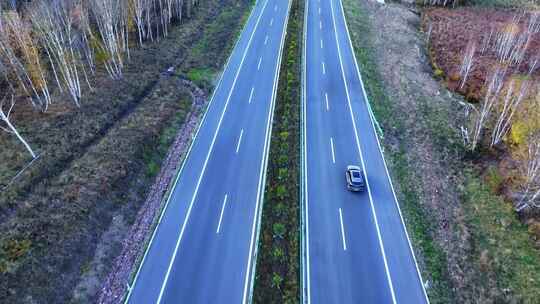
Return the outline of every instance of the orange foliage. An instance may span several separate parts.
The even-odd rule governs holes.
[[[12,11],[5,13],[4,18],[6,25],[6,29],[9,39],[9,41],[15,53],[19,55],[29,75],[30,80],[36,89],[40,90],[46,86],[43,66],[40,59],[40,53],[34,38],[30,24],[21,19],[17,12]]]

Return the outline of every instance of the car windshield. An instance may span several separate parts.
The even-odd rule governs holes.
[[[360,176],[361,176],[359,171],[352,171],[352,176],[355,178],[360,178]]]

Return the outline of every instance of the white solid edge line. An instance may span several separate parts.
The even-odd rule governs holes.
[[[339,208],[339,215],[341,230],[342,240],[343,246],[343,250],[346,251],[347,249],[345,233],[344,225],[343,221],[342,210],[343,209]]]
[[[216,92],[218,91],[222,83],[223,77],[229,66],[231,60],[242,37],[240,34],[224,66],[223,71],[215,88],[201,120],[186,153],[179,170],[178,171],[174,182],[172,188],[170,188],[168,196],[155,228],[154,229],[146,250],[136,272],[135,277],[130,287],[128,287],[128,293],[123,303],[128,303],[134,286],[135,286],[142,268],[146,259],[148,252],[152,245],[160,223],[168,207],[175,188],[191,152],[200,130],[206,120],[208,111],[213,103]],[[257,4],[252,9],[248,18],[242,29],[241,33],[244,33],[257,9]]]
[[[243,131],[244,131],[242,128],[241,130],[237,144],[236,149],[236,154],[238,154],[240,147],[243,135]]]
[[[248,102],[248,104],[251,104],[254,92],[254,87],[251,88],[250,96]]]
[[[267,123],[267,129],[265,141],[265,146],[263,152],[264,157],[261,161],[261,168],[259,180],[259,185],[257,195],[257,200],[253,222],[250,246],[250,252],[248,258],[243,298],[242,303],[247,304],[248,302],[248,282],[251,281],[249,284],[249,302],[251,302],[252,292],[255,279],[254,275],[256,268],[256,262],[251,266],[252,257],[257,257],[257,246],[254,247],[254,244],[258,244],[260,230],[262,211],[262,206],[264,202],[264,192],[263,190],[265,186],[269,152],[270,142],[272,130],[276,96],[280,69],[281,69],[282,53],[286,36],[290,10],[292,2],[289,0],[289,3],[283,29],[278,57],[277,67],[275,72],[273,89],[271,101],[271,108]],[[250,274],[249,271],[250,267],[252,269]]]
[[[329,102],[328,95],[329,94],[325,93],[326,110],[329,111]]]
[[[160,303],[175,259],[177,254],[182,237],[186,226],[196,197],[199,189],[202,178],[205,172],[208,161],[213,149],[214,144],[218,134],[224,115],[226,111],[233,92],[244,61],[251,44],[252,39],[256,31],[257,31],[258,25],[265,10],[268,0],[266,0],[264,5],[258,18],[245,50],[244,51],[239,67],[237,71],[228,96],[223,110],[221,115],[208,152],[196,186],[195,191],[189,206],[183,225],[182,224],[180,235],[177,241],[173,255],[170,261],[168,269],[162,285],[158,299],[156,303]]]
[[[330,143],[331,149],[332,161],[334,165],[335,163],[335,155],[334,146],[333,139],[334,138],[330,137]]]
[[[221,233],[220,232],[220,229],[224,212],[227,202],[228,195],[226,193],[223,202],[221,211],[217,228],[216,233],[217,234]]]
[[[378,146],[379,151],[381,155],[385,169],[387,178],[390,184],[391,188],[395,201],[404,231],[409,244],[409,248],[413,257],[415,264],[418,276],[422,287],[426,302],[429,304],[430,302],[426,292],[424,284],[419,267],[417,262],[411,240],[407,231],[403,216],[400,207],[390,175],[387,166],[386,161],[384,157],[378,135],[375,133]],[[353,45],[351,40],[347,22],[344,13],[344,9],[341,1],[339,1],[342,15],[344,21],[348,39],[350,48],[352,52],[354,60],[355,66],[361,85],[364,97],[367,103],[369,101],[364,85],[363,81],[356,58]],[[374,132],[376,132],[375,126],[372,118],[370,115],[371,124]]]
[[[304,210],[303,214],[304,220],[303,239],[302,246],[303,251],[302,258],[305,259],[302,268],[303,283],[302,290],[302,299],[304,303],[311,304],[311,295],[310,290],[311,286],[310,281],[310,263],[309,240],[309,215],[308,192],[308,186],[307,151],[307,127],[306,104],[307,66],[307,34],[309,10],[309,4],[311,0],[307,0],[304,14],[303,35],[302,78],[302,120],[302,129],[303,151],[302,155],[303,161],[302,163],[303,167],[301,180],[303,185],[303,204]]]
[[[349,92],[348,88],[341,55],[341,50],[339,45],[339,41],[335,19],[334,6],[332,0],[330,0],[331,6],[332,16],[334,31],[342,75],[342,77],[344,84],[348,103],[355,136],[356,142],[357,147],[361,161],[363,170],[365,174],[366,183],[373,217],[375,222],[377,234],[379,242],[379,246],[382,254],[387,278],[392,298],[393,304],[397,303],[396,301],[395,294],[391,277],[387,261],[384,247],[377,218],[372,196],[369,184],[368,175],[365,165],[359,140],[357,128],[353,111]]]

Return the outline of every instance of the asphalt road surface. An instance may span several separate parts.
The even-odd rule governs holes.
[[[303,192],[302,295],[304,303],[427,303],[428,301],[383,157],[354,55],[340,0],[307,0],[305,17],[303,77]],[[349,192],[346,187],[345,172],[346,166],[352,164],[363,168],[367,182],[367,191],[360,193]]]
[[[256,3],[230,58],[178,177],[127,298],[126,303],[245,303],[249,301],[253,284],[256,252],[271,129],[281,55],[290,5],[290,1],[278,0],[261,0]]]

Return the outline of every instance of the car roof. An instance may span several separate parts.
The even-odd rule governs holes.
[[[356,170],[352,172],[352,179],[356,181],[361,181],[363,180],[362,175],[360,171],[356,171]]]
[[[348,166],[347,171],[348,171],[350,176],[351,182],[358,183],[363,183],[364,181],[363,175],[361,170],[358,167],[354,166]]]

